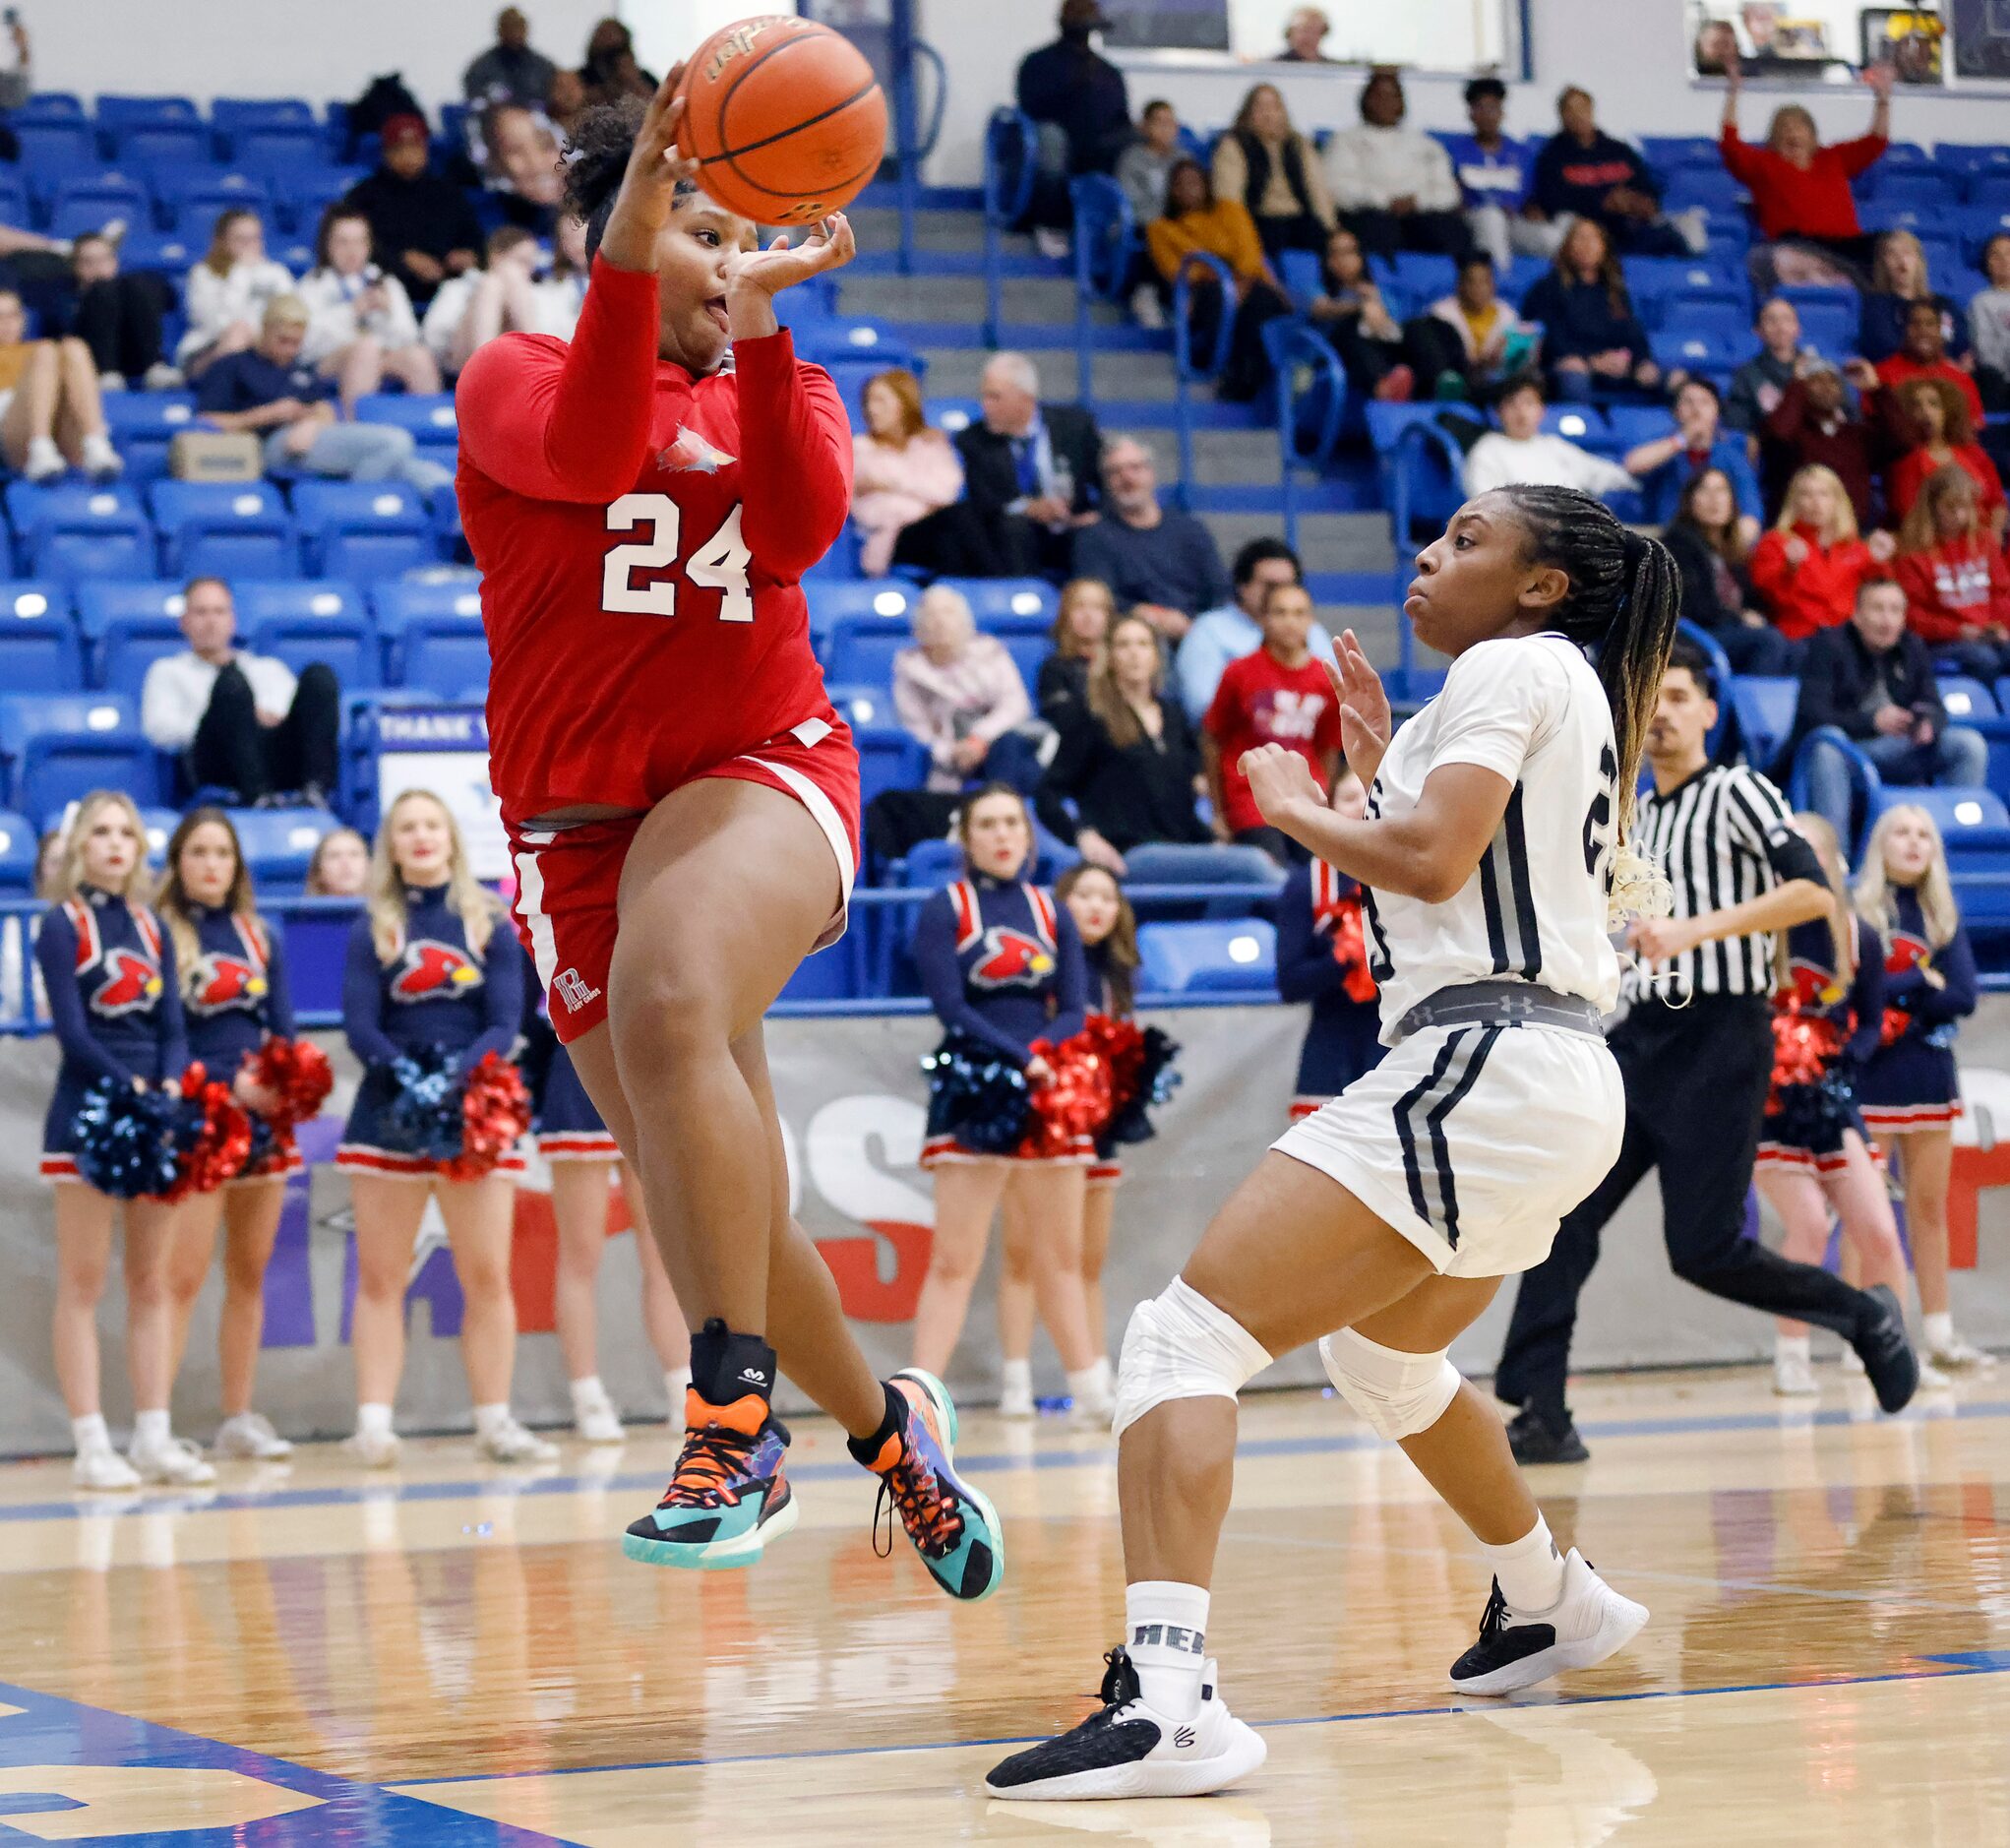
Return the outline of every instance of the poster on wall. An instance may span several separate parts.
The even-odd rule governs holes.
[[[1863,67],[1890,64],[1901,83],[1914,86],[1937,86],[1945,83],[1944,50],[1945,23],[1933,12],[1918,9],[1867,8],[1861,16],[1861,60]]]
[[[484,710],[479,705],[386,708],[377,714],[378,793],[381,814],[406,789],[422,789],[435,795],[452,815],[461,834],[474,876],[487,883],[502,880],[510,871],[509,845],[500,815],[500,804],[490,785],[488,730]]]
[[[1846,22],[1855,9],[1817,8],[1799,0],[1699,0],[1691,9],[1694,65],[1699,76],[1722,75],[1734,48],[1745,74],[1754,77],[1806,76],[1847,60],[1853,49],[1847,30],[1832,30],[1831,14]]]
[[[1102,31],[1106,46],[1128,48],[1170,48],[1224,51],[1231,49],[1229,0],[1100,0],[1107,23]]]
[[[2010,80],[2010,0],[1948,0],[1955,74],[1961,78]]]

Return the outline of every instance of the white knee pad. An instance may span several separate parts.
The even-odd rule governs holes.
[[[1320,1339],[1318,1349],[1325,1371],[1342,1397],[1382,1439],[1394,1441],[1426,1431],[1437,1422],[1458,1392],[1462,1380],[1445,1351],[1428,1354],[1407,1353],[1381,1346],[1350,1328]]]
[[[1207,1396],[1237,1397],[1241,1386],[1270,1362],[1272,1356],[1233,1318],[1176,1276],[1159,1297],[1137,1304],[1128,1324],[1121,1353],[1113,1428],[1118,1435],[1157,1405],[1179,1399]]]

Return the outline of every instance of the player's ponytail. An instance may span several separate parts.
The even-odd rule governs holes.
[[[1554,615],[1555,629],[1592,652],[1611,707],[1618,764],[1614,899],[1616,911],[1636,915],[1663,914],[1673,901],[1665,879],[1629,844],[1628,835],[1641,755],[1672,647],[1679,605],[1679,574],[1672,556],[1659,541],[1631,530],[1601,503],[1580,491],[1547,486],[1513,486],[1499,491],[1514,509],[1526,533],[1531,561],[1563,571],[1570,585]]]

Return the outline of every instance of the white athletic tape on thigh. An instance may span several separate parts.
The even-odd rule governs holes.
[[[1322,1338],[1317,1347],[1325,1371],[1342,1397],[1381,1438],[1393,1441],[1425,1432],[1437,1422],[1458,1392],[1462,1378],[1444,1351],[1427,1354],[1408,1353],[1379,1345],[1350,1328]]]
[[[1207,1396],[1237,1397],[1242,1386],[1270,1363],[1271,1355],[1233,1318],[1176,1276],[1159,1297],[1137,1304],[1127,1326],[1120,1362],[1113,1428],[1118,1435],[1157,1405],[1178,1399]]]

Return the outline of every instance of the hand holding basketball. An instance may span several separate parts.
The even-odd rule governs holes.
[[[678,183],[697,180],[698,163],[682,154],[675,146],[687,102],[679,92],[686,67],[680,63],[670,71],[649,101],[599,249],[611,264],[621,269],[653,272],[656,267],[656,241],[670,216]]]

